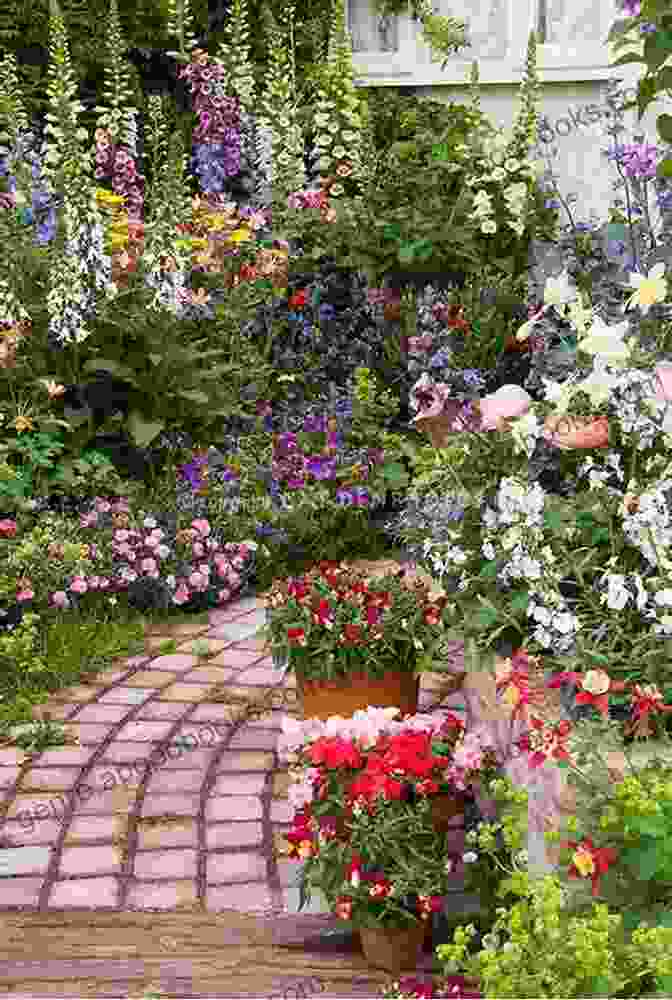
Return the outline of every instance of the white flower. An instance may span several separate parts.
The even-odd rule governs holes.
[[[471,851],[469,851],[463,854],[463,862],[467,864],[473,863],[477,861],[478,857],[476,853]]]
[[[624,306],[624,311],[634,305],[638,305],[643,315],[647,314],[652,305],[664,301],[667,294],[667,281],[663,276],[665,272],[665,264],[661,262],[654,265],[649,271],[647,276],[637,273],[629,273],[629,286],[635,289]]]
[[[571,282],[566,269],[556,277],[549,277],[546,282],[544,293],[544,304],[554,306],[558,312],[563,311],[565,306],[576,299],[576,289]]]
[[[628,329],[628,321],[612,326],[607,325],[599,316],[595,316],[591,327],[587,335],[579,341],[578,346],[579,350],[599,357],[613,364],[625,362],[629,358],[631,351],[630,344],[625,342],[623,338]]]
[[[481,229],[482,233],[487,234],[493,234],[497,232],[497,224],[491,220],[487,220],[481,224]]]

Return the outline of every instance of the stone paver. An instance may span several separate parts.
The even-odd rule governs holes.
[[[82,908],[99,909],[107,907],[116,907],[118,900],[118,883],[115,877],[94,877],[92,878],[76,878],[59,881],[54,884],[49,897],[49,907],[54,909],[61,908]]]
[[[196,878],[197,856],[197,851],[192,849],[186,850],[175,849],[171,850],[149,850],[136,853],[134,865],[134,876],[139,879],[192,879]]]
[[[61,877],[96,875],[106,874],[118,871],[120,864],[120,854],[119,847],[111,843],[87,847],[68,847],[62,852],[59,870]]]
[[[195,883],[191,880],[164,882],[134,881],[130,889],[126,905],[128,909],[148,909],[171,910],[184,905],[195,904],[198,898]]]
[[[234,883],[256,881],[263,880],[266,876],[266,867],[264,859],[257,853],[226,852],[228,853],[213,853],[208,856],[207,878],[208,884]]]
[[[211,822],[219,822],[233,820],[257,820],[262,818],[262,807],[260,799],[254,796],[237,796],[230,795],[210,798],[206,807],[206,821]]]
[[[226,848],[231,849],[241,846],[247,847],[261,844],[263,837],[263,825],[259,822],[237,822],[235,823],[212,823],[207,825],[207,843],[208,849]]]

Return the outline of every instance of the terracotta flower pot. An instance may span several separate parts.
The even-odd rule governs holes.
[[[463,813],[464,809],[464,797],[458,793],[454,794],[442,793],[431,798],[431,815],[433,824],[436,831],[440,833],[445,833],[451,828],[451,821],[454,817]]]
[[[548,417],[545,422],[545,438],[563,450],[596,448],[609,447],[609,417]]]
[[[334,714],[348,719],[358,710],[365,710],[368,706],[383,707],[398,707],[403,714],[417,714],[420,679],[410,671],[400,671],[390,670],[378,679],[363,673],[351,673],[345,677],[332,680],[306,679],[297,672],[297,686],[300,696],[303,719],[316,718],[324,721]]]
[[[407,928],[359,928],[363,953],[368,963],[373,967],[396,973],[403,971],[415,971],[420,959],[427,930],[424,921]]]

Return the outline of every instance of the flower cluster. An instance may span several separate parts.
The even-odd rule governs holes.
[[[302,577],[276,582],[266,596],[267,607],[271,609],[270,636],[273,646],[306,676],[332,676],[360,670],[378,677],[393,661],[396,669],[415,670],[418,654],[426,656],[442,634],[446,596],[442,590],[432,591],[428,583],[405,573],[372,578],[345,563],[323,562]]]
[[[480,776],[495,769],[497,761],[493,751],[469,739],[460,720],[449,712],[443,720],[412,715],[396,721],[397,710],[369,708],[346,720],[335,716],[322,723],[313,719],[301,724],[288,719],[283,724],[282,749],[288,750],[294,784],[288,794],[296,811],[293,828],[287,835],[290,857],[307,862],[304,874],[305,881],[326,891],[338,916],[360,922],[397,923],[413,909],[422,920],[440,906],[440,892],[452,868],[440,854],[418,872],[413,882],[395,859],[397,851],[367,849],[373,841],[366,831],[371,826],[386,843],[386,832],[396,824],[399,847],[399,819],[405,815],[414,826],[416,852],[438,844],[428,805],[436,794],[464,789]],[[338,860],[338,867],[326,877],[326,863]]]
[[[256,543],[251,541],[243,544],[223,543],[213,537],[209,522],[202,519],[193,520],[189,529],[161,528],[157,519],[147,515],[136,527],[131,519],[128,501],[112,501],[98,497],[89,513],[82,515],[72,543],[63,538],[61,526],[47,523],[24,537],[16,537],[16,522],[4,521],[1,537],[12,539],[5,565],[17,580],[16,601],[36,600],[60,608],[70,608],[78,596],[90,592],[139,594],[145,584],[156,589],[157,599],[167,607],[185,605],[198,596],[213,606],[225,604],[239,593],[249,575]],[[37,567],[37,554],[41,544],[49,552],[49,567],[43,570]],[[82,541],[88,529],[97,529],[96,541],[88,544]]]

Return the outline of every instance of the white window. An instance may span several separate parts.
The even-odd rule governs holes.
[[[373,0],[347,0],[348,26],[353,38],[353,60],[357,74],[363,84],[430,86],[436,84],[464,84],[468,79],[472,60],[478,60],[481,82],[486,83],[518,83],[522,75],[529,32],[534,28],[538,38],[538,71],[541,82],[605,79],[611,74],[606,38],[616,14],[616,0],[434,0],[434,13],[463,18],[466,22],[470,46],[448,60],[445,70],[441,70],[442,57],[434,57],[422,40],[420,25],[407,16],[380,18],[372,10]]]

